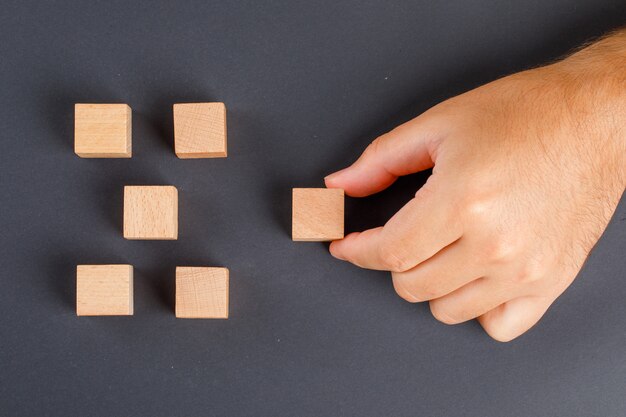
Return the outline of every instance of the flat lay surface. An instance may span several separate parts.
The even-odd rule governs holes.
[[[279,415],[438,416],[626,416],[624,377],[626,373],[626,203],[624,199],[579,276],[534,329],[509,344],[494,342],[473,322],[447,327],[431,317],[426,304],[409,304],[395,295],[388,273],[363,270],[330,257],[327,243],[291,241],[292,188],[320,188],[324,176],[351,163],[374,138],[443,100],[510,73],[551,62],[576,47],[626,22],[626,6],[622,0],[564,0],[501,2],[349,1],[119,2],[6,2],[0,15],[0,138],[1,248],[0,343],[0,415],[101,416]],[[78,103],[127,103],[132,109],[132,159],[85,159],[74,154],[74,105]],[[225,102],[228,128],[228,157],[179,160],[174,153],[173,104]],[[76,317],[76,265],[132,264],[134,316]],[[171,185],[177,188],[177,240],[148,241],[123,239],[125,185]],[[184,320],[175,318],[176,266],[229,268],[216,315],[228,314],[228,320]],[[377,196],[345,200],[345,233],[381,225],[409,199],[428,177],[425,173],[404,178]]]

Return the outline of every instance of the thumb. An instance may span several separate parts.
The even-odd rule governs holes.
[[[331,188],[342,188],[349,196],[360,197],[367,196],[383,190],[392,184],[399,177],[434,167],[436,149],[439,142],[438,130],[433,121],[422,115],[375,139],[365,150],[358,160],[349,167],[325,177],[326,187]]]

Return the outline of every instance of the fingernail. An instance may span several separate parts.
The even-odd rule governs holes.
[[[348,169],[349,168],[345,168],[343,169],[328,175],[325,177],[324,178],[325,181],[337,179],[340,175]]]

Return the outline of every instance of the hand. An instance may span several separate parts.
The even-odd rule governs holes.
[[[432,314],[442,323],[455,324],[476,318],[490,336],[499,341],[508,341],[524,333],[540,319],[552,303],[572,282],[609,221],[626,186],[626,34],[625,30],[558,63],[506,77],[446,101],[373,141],[353,165],[326,178],[327,188],[344,188],[348,195],[358,197],[370,195],[388,187],[400,176],[432,168],[432,175],[412,199],[382,227],[351,234],[330,245],[332,256],[365,268],[391,271],[394,288],[399,296],[410,302],[429,301]]]

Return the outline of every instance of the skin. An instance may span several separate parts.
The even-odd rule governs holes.
[[[414,119],[375,139],[353,165],[325,178],[327,188],[342,188],[352,197],[364,197],[385,189],[399,177],[432,168],[432,175],[411,200],[382,227],[351,234],[329,245],[332,256],[363,268],[390,271],[397,295],[410,302],[429,302],[433,316],[445,324],[455,324],[476,318],[491,337],[499,341],[510,341],[530,329],[573,281],[591,250],[605,229],[626,187],[626,30],[621,30],[554,64],[508,76],[443,102]]]

